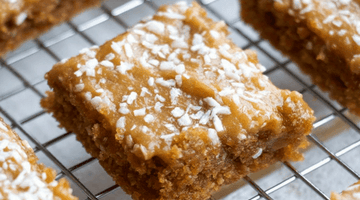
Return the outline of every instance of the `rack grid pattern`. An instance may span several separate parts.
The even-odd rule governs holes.
[[[135,0],[129,1],[111,0],[106,2],[99,8],[84,13],[67,23],[60,25],[44,35],[32,41],[28,42],[19,49],[0,60],[0,114],[20,135],[24,139],[29,141],[42,162],[54,167],[58,172],[57,179],[64,177],[70,179],[75,189],[75,194],[82,198],[93,199],[114,199],[118,192],[122,197],[130,199],[113,183],[109,177],[105,178],[108,183],[100,187],[94,183],[96,177],[105,177],[99,167],[80,175],[76,173],[90,165],[96,165],[96,160],[83,152],[87,156],[75,155],[71,162],[67,162],[58,152],[62,151],[58,144],[80,146],[75,141],[74,133],[64,133],[64,129],[59,129],[49,115],[44,112],[38,104],[39,100],[45,96],[45,92],[48,88],[43,77],[53,64],[64,58],[75,55],[82,48],[101,44],[105,41],[121,33],[141,19],[154,13],[159,5],[176,1],[156,0],[151,1]],[[233,199],[286,199],[287,194],[283,195],[275,194],[287,187],[300,180],[306,191],[312,191],[313,199],[329,199],[329,191],[340,191],[360,178],[360,168],[356,168],[356,161],[347,157],[343,157],[359,150],[360,142],[359,118],[349,114],[347,110],[331,100],[322,92],[286,58],[275,50],[254,31],[243,23],[239,17],[239,9],[238,0],[198,0],[199,4],[206,8],[210,17],[216,20],[224,20],[230,28],[232,40],[243,49],[249,48],[258,51],[260,62],[267,67],[265,73],[279,87],[297,90],[303,94],[305,99],[315,111],[317,118],[313,133],[308,137],[313,149],[318,149],[320,153],[315,150],[305,154],[305,160],[303,164],[287,162],[280,163],[275,171],[287,171],[285,178],[268,182],[267,178],[257,178],[253,175],[247,176],[239,183],[234,184],[221,194],[214,194],[213,199],[223,198],[228,200]],[[317,171],[328,170],[329,175],[339,173],[327,167],[334,164],[336,169],[342,170],[340,188],[335,187],[329,188],[330,184],[321,184],[317,179],[309,175]],[[251,190],[246,198],[240,195],[240,185]],[[46,133],[41,135],[38,130],[44,126]],[[336,132],[330,138],[322,136],[331,132]],[[339,143],[339,147],[333,148],[332,143]],[[95,177],[87,181],[87,177]],[[79,151],[74,149],[74,155]],[[342,137],[346,137],[343,142]]]

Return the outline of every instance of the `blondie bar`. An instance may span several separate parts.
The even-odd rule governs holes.
[[[99,4],[101,0],[25,0],[0,0],[0,57],[7,52],[13,50],[25,41],[34,38],[55,25],[67,20],[85,9]]]
[[[75,200],[79,199],[71,195],[72,191],[68,182],[64,179],[55,182],[55,171],[49,168],[45,168],[42,164],[37,164],[37,158],[32,149],[26,141],[22,141],[16,133],[0,118],[0,195],[0,199],[17,200],[27,200],[31,199],[46,200],[55,199],[60,200]]]
[[[274,46],[292,59],[303,71],[311,76],[313,82],[325,91],[329,92],[331,98],[335,99],[343,106],[348,108],[355,114],[360,115],[360,35],[360,5],[358,0],[263,0],[253,0],[253,1],[241,0],[241,12],[242,18],[260,32],[261,36],[269,41]]]
[[[82,50],[79,55],[56,64],[46,76],[49,86],[53,89],[42,102],[42,106],[49,112],[69,131],[73,131],[91,155],[99,159],[100,163],[119,185],[135,199],[206,199],[222,185],[231,183],[250,173],[264,168],[277,161],[303,159],[297,148],[307,146],[306,135],[310,133],[314,119],[313,112],[303,100],[300,93],[277,89],[262,72],[265,68],[258,63],[255,51],[240,49],[227,38],[228,30],[224,22],[215,22],[206,16],[205,10],[195,3],[189,6],[182,2],[171,6],[162,6],[154,16],[137,24],[126,32],[100,46]]]

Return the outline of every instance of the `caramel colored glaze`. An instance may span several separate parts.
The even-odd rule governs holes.
[[[269,8],[274,7],[279,12],[285,14],[289,14],[296,23],[305,25],[308,30],[316,35],[320,40],[324,41],[324,48],[325,48],[342,58],[345,62],[347,67],[350,68],[351,72],[358,74],[360,70],[360,5],[358,0],[348,0],[344,1],[340,0],[312,0],[308,1],[300,0],[280,0],[275,3]],[[298,34],[304,38],[307,38],[308,36],[306,31],[301,34],[302,30],[298,30]]]
[[[350,186],[340,194],[333,192],[331,194],[330,200],[360,200],[360,181],[357,182]]]
[[[41,164],[37,164],[38,159],[29,145],[26,141],[22,141],[16,133],[0,118],[0,195],[0,199],[17,200],[37,199],[42,200],[75,200],[79,199],[71,195],[72,190],[66,180],[62,179],[57,182],[55,179],[56,175],[54,170],[50,168],[45,168],[45,166]]]
[[[307,14],[299,14],[291,9],[290,1],[282,1],[282,4],[269,0],[257,0],[255,1],[241,1],[242,7],[242,18],[260,32],[261,36],[269,41],[274,46],[292,59],[303,71],[311,76],[312,81],[322,89],[329,92],[331,98],[336,100],[342,105],[348,108],[355,114],[360,115],[360,103],[359,99],[360,91],[360,75],[357,74],[357,68],[359,65],[356,60],[359,53],[360,46],[351,38],[352,34],[356,37],[358,31],[356,27],[360,27],[358,16],[359,12],[355,12],[354,9],[359,11],[360,8],[355,1],[349,1],[352,7],[348,10],[352,12],[352,24],[357,22],[358,26],[349,26],[347,30],[342,28],[348,23],[342,22],[341,33],[337,26],[332,23],[321,24],[321,20],[330,16],[336,16],[334,20],[339,18],[338,13],[346,12],[340,10],[344,5],[332,13],[329,13],[325,6],[318,6],[325,9],[315,9]],[[331,37],[327,35],[331,31],[335,33]],[[333,2],[332,0],[327,0],[322,3]],[[339,21],[334,23],[339,25]],[[318,13],[327,13],[322,15]],[[353,55],[354,59],[350,59]]]
[[[259,64],[255,52],[238,48],[227,38],[228,33],[226,25],[222,22],[214,22],[206,16],[206,12],[196,3],[189,7],[182,2],[171,6],[164,6],[151,18],[136,25],[125,33],[99,47],[81,50],[80,55],[63,61],[55,65],[46,76],[49,86],[54,89],[42,102],[42,106],[49,112],[69,131],[74,131],[89,153],[98,158],[101,164],[120,186],[135,199],[206,199],[223,184],[228,184],[235,181],[249,173],[260,170],[279,160],[302,160],[298,148],[307,146],[306,135],[310,133],[314,119],[313,112],[302,99],[301,94],[276,88],[261,72],[265,68]]]
[[[13,50],[19,46],[25,41],[36,37],[48,30],[52,27],[60,23],[68,20],[72,17],[88,8],[98,5],[102,1],[98,0],[78,0],[76,1],[70,0],[0,0],[0,57],[9,51]]]

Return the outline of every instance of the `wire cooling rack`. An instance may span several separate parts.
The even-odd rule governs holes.
[[[65,177],[72,182],[75,195],[82,199],[131,199],[112,180],[101,167],[96,160],[86,153],[79,142],[77,142],[73,133],[68,133],[57,127],[57,122],[48,114],[43,111],[39,104],[40,99],[45,96],[45,91],[49,89],[43,77],[45,73],[51,69],[52,65],[64,58],[76,55],[80,49],[94,45],[99,45],[121,33],[144,17],[154,14],[160,4],[176,2],[163,0],[144,1],[140,0],[127,1],[111,0],[106,2],[99,8],[85,12],[71,21],[55,28],[44,35],[32,41],[27,42],[20,48],[0,60],[0,116],[15,129],[22,138],[28,140],[42,162],[58,171],[57,178]],[[213,195],[213,199],[223,199],[227,200],[244,199],[328,199],[331,191],[339,192],[360,178],[360,159],[355,159],[360,152],[360,118],[350,114],[347,110],[331,100],[315,86],[311,82],[308,77],[302,74],[291,61],[272,48],[266,41],[262,40],[256,32],[244,24],[239,17],[239,7],[238,0],[201,0],[197,1],[208,11],[208,15],[215,20],[224,20],[229,26],[231,32],[230,36],[237,45],[245,49],[249,48],[257,51],[261,63],[267,67],[265,73],[280,88],[300,91],[309,105],[314,109],[317,120],[314,125],[313,133],[307,137],[312,145],[304,151],[305,161],[293,163],[289,162],[278,163],[265,170],[250,175],[235,183],[225,187]]]

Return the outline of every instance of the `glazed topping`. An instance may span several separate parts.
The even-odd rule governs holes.
[[[117,138],[124,141],[144,158],[149,159],[161,151],[170,150],[173,137],[190,128],[196,128],[205,129],[208,133],[208,137],[214,145],[221,145],[220,137],[229,135],[239,141],[246,139],[252,133],[256,133],[271,121],[274,127],[283,122],[277,110],[285,104],[292,105],[291,109],[299,109],[298,103],[285,96],[291,92],[278,90],[262,73],[266,69],[257,62],[255,53],[248,51],[243,51],[226,38],[228,33],[224,22],[214,23],[204,16],[197,4],[189,7],[184,3],[179,3],[174,6],[164,7],[153,17],[136,25],[127,32],[102,46],[81,50],[81,56],[70,60],[65,65],[72,66],[77,82],[74,88],[74,92],[81,93],[88,102],[117,128]],[[310,110],[300,110],[305,118],[311,117]],[[262,149],[254,157],[254,159],[261,155]]]
[[[281,7],[286,6],[289,14],[298,17],[300,21],[305,20],[309,29],[321,37],[326,43],[327,47],[341,53],[353,72],[360,73],[360,5],[358,0],[277,0],[276,3]]]
[[[25,3],[24,0],[0,0],[0,24],[2,24],[6,22],[11,17],[15,17],[14,20],[13,20],[16,25],[20,25],[27,17],[26,12],[27,8],[25,8],[26,1]]]
[[[41,174],[33,169],[31,164],[28,160],[28,157],[24,149],[27,148],[31,148],[28,143],[24,141],[20,144],[18,140],[14,136],[12,132],[0,120],[0,199],[19,200],[37,199],[42,200],[48,200],[54,198],[53,193],[49,188],[49,183],[46,182],[47,177],[45,173]],[[55,187],[57,183],[55,181],[51,183],[52,187]]]
[[[19,4],[23,4],[23,0],[0,0],[1,4],[3,5],[10,4],[12,7],[19,6]]]

